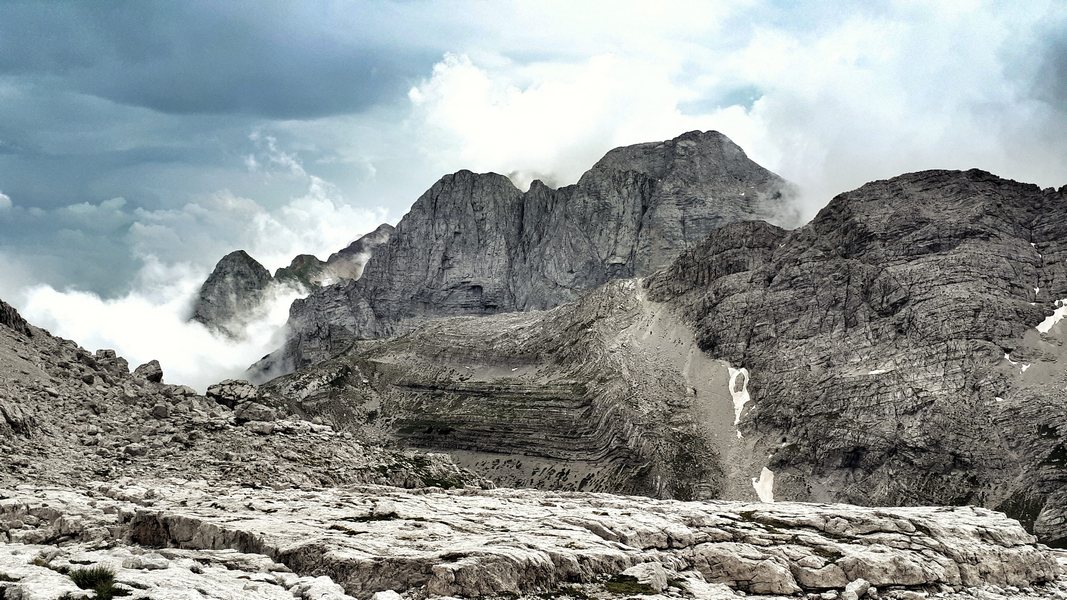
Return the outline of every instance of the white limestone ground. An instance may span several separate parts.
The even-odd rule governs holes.
[[[507,489],[487,491],[406,490],[377,486],[298,490],[220,488],[196,481],[122,481],[79,489],[22,487],[0,493],[0,521],[7,544],[0,553],[0,572],[6,575],[4,600],[27,597],[53,600],[70,587],[54,574],[79,565],[109,564],[116,569],[118,583],[137,590],[132,598],[276,598],[326,599],[366,598],[389,589],[410,598],[549,594],[559,598],[575,581],[606,598],[613,595],[604,582],[639,564],[654,563],[638,573],[655,581],[658,567],[679,584],[674,597],[723,597],[724,586],[751,594],[825,593],[862,580],[892,599],[907,591],[951,591],[983,586],[1034,588],[1046,596],[1057,591],[1062,572],[1055,555],[1001,513],[975,508],[878,508],[790,503],[684,502],[584,493],[556,493]],[[45,595],[18,595],[39,580]],[[331,593],[313,594],[310,589],[332,589]]]

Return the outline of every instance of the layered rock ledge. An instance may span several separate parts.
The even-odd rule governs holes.
[[[214,552],[225,551],[263,555],[303,578],[327,576],[352,596],[364,598],[390,589],[412,596],[496,596],[513,594],[554,593],[567,585],[601,581],[640,564],[680,575],[678,580],[700,580],[752,594],[783,595],[841,590],[860,579],[892,598],[918,591],[944,592],[986,586],[1025,588],[1053,583],[1062,575],[1054,552],[1038,544],[1018,523],[997,512],[979,508],[883,508],[791,503],[684,502],[602,494],[555,493],[526,490],[412,490],[375,486],[312,490],[218,489],[204,483],[173,480],[138,484],[128,480],[110,484],[92,484],[83,490],[20,488],[0,493],[0,535],[13,544],[117,544]]]

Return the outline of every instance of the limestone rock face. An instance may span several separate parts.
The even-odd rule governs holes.
[[[404,330],[408,321],[423,317],[474,315],[548,308],[570,301],[612,279],[647,275],[668,265],[682,251],[701,242],[714,229],[726,223],[746,219],[791,220],[787,200],[790,188],[782,179],[751,161],[740,148],[719,132],[691,132],[669,141],[620,148],[610,152],[574,185],[553,190],[537,180],[523,193],[502,175],[462,171],[443,177],[418,199],[387,242],[378,248],[359,280],[326,287],[293,304],[290,315],[290,338],[286,347],[260,366],[260,370],[289,371],[328,358],[353,340],[374,338]]]
[[[196,481],[120,481],[77,489],[10,489],[0,501],[0,530],[25,549],[50,538],[105,548],[128,542],[120,581],[163,582],[165,575],[187,577],[191,559],[200,559],[204,574],[226,563],[235,571],[269,570],[292,577],[286,580],[245,575],[248,580],[303,590],[310,588],[364,599],[387,590],[424,597],[560,596],[570,585],[595,585],[607,578],[633,581],[648,593],[664,588],[669,580],[714,583],[750,594],[785,595],[847,589],[854,593],[866,583],[882,590],[961,590],[985,586],[1026,587],[1053,598],[1062,574],[1055,555],[1003,514],[977,508],[868,508],[811,504],[689,503],[597,494],[564,494],[519,490],[445,492],[440,490],[407,491],[384,487],[281,490],[220,487]],[[33,552],[22,558],[16,576],[29,576]],[[61,545],[50,558],[59,565],[70,560]],[[0,567],[17,560],[0,551]]]
[[[365,265],[379,248],[390,240],[395,230],[393,226],[387,223],[381,225],[373,231],[361,237],[345,248],[331,255],[325,262],[324,268],[316,281],[317,285],[325,286],[344,280],[356,280],[361,279]]]
[[[243,250],[237,250],[223,257],[202,286],[193,310],[192,319],[233,337],[240,337],[242,325],[256,315],[264,300],[264,296],[273,279],[265,268]]]
[[[462,466],[481,473],[499,485],[580,491],[606,491],[685,499],[718,498],[757,499],[748,479],[755,474],[737,468],[746,452],[736,436],[734,403],[730,394],[728,364],[706,358],[696,346],[692,331],[671,315],[666,305],[648,302],[635,280],[618,280],[557,309],[429,320],[413,333],[395,338],[358,342],[339,356],[261,385],[259,401],[308,418],[318,418],[361,438],[448,454]]]
[[[672,303],[695,328],[700,346],[711,356],[748,370],[750,400],[740,418],[740,431],[773,477],[774,499],[838,501],[877,505],[974,504],[1004,510],[1053,544],[1066,544],[1067,424],[1063,390],[1067,388],[1067,331],[1057,317],[1067,295],[1067,195],[1059,191],[1004,180],[980,171],[927,171],[874,182],[835,198],[809,225],[789,233],[766,225],[744,224],[725,226],[648,282],[650,299]]]

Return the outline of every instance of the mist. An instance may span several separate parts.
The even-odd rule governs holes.
[[[247,367],[284,341],[285,324],[292,301],[305,295],[304,291],[280,286],[271,286],[263,318],[244,324],[242,335],[236,340],[212,331],[201,324],[188,319],[199,288],[207,274],[184,265],[168,266],[151,259],[140,274],[137,290],[117,298],[106,299],[90,292],[57,290],[47,285],[33,286],[25,291],[22,314],[26,319],[58,336],[71,339],[90,350],[113,349],[129,361],[131,369],[150,360],[159,360],[164,372],[164,382],[187,385],[202,393],[211,384],[230,378],[240,378]]]

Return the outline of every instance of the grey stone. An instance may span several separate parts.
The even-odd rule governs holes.
[[[234,416],[239,423],[251,421],[273,421],[277,416],[274,410],[261,404],[254,402],[246,402],[236,406],[234,410]]]
[[[871,587],[871,583],[864,579],[860,578],[848,583],[840,596],[841,600],[858,600],[866,595]]]
[[[229,379],[213,385],[209,386],[206,391],[206,396],[216,402],[232,409],[241,403],[256,400],[258,397],[258,391],[256,386],[244,380],[237,380]]]
[[[157,383],[161,383],[163,378],[163,372],[159,361],[154,359],[139,366],[134,370],[133,375],[138,378],[148,382]]]
[[[624,576],[633,577],[638,584],[648,586],[653,592],[661,592],[667,588],[668,578],[667,572],[661,563],[642,563],[624,570],[621,574]]]

